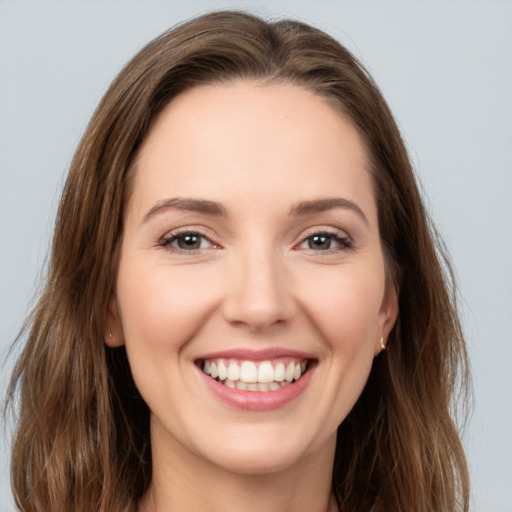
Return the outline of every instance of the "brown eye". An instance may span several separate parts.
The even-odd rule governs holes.
[[[183,232],[181,233],[177,233],[163,239],[159,245],[170,250],[188,252],[198,251],[199,250],[208,248],[213,246],[212,242],[202,234],[195,232]]]
[[[318,234],[320,235],[315,235],[308,238],[308,247],[313,250],[327,250],[331,248],[332,236],[324,234]]]
[[[306,237],[298,246],[299,249],[305,249],[320,252],[324,252],[329,253],[335,251],[339,251],[351,249],[353,246],[351,239],[347,236],[340,236],[341,232],[329,233],[331,232],[317,232]]]
[[[183,250],[193,250],[201,248],[202,237],[198,235],[194,234],[185,234],[176,238],[176,243],[177,247]]]

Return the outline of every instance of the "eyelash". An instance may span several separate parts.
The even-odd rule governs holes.
[[[208,237],[197,231],[189,230],[184,230],[184,231],[173,233],[161,239],[158,245],[167,249],[174,252],[187,253],[196,253],[206,248],[201,247],[190,249],[186,249],[178,247],[172,246],[173,243],[178,241],[187,237],[195,237],[200,240],[200,244],[202,244],[202,241],[207,241],[214,249],[219,247],[211,241]]]
[[[318,253],[318,252],[329,253],[341,251],[348,251],[354,247],[353,241],[347,236],[340,236],[339,232],[324,230],[320,231],[317,231],[310,233],[295,247],[299,247],[306,243],[308,243],[316,237],[320,237],[325,238],[329,240],[329,242],[335,242],[339,246],[332,248],[334,247],[329,247],[325,250],[312,249],[314,248],[308,246],[307,250]]]
[[[220,248],[206,236],[198,231],[186,230],[171,234],[161,239],[158,245],[172,252],[185,253],[197,253],[207,248],[201,246],[203,241],[207,241],[212,248]],[[316,231],[309,234],[298,244],[294,248],[300,248],[304,243],[309,243],[316,237],[326,238],[329,243],[329,247],[324,250],[315,249],[310,246],[304,249],[317,253],[331,253],[341,251],[347,251],[353,248],[353,241],[347,236],[340,236],[338,232],[324,231]],[[199,240],[200,246],[195,248],[189,249],[173,246],[174,243],[187,237],[194,237]],[[336,243],[337,247],[330,247],[332,242]]]

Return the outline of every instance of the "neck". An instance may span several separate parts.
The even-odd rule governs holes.
[[[153,474],[151,486],[139,505],[139,512],[160,512],[174,510],[182,512],[201,510],[214,510],[220,512],[233,512],[243,510],[247,512],[259,512],[263,509],[267,512],[335,512],[337,508],[331,494],[331,483],[335,440],[330,438],[323,448],[312,455],[306,455],[285,469],[261,474],[237,473],[215,465],[191,453],[178,443],[165,447],[160,445],[158,451],[153,454]]]

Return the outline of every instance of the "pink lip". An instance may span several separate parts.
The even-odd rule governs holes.
[[[277,409],[285,405],[300,396],[307,387],[311,380],[314,369],[314,367],[308,370],[300,379],[288,385],[277,390],[265,392],[239,390],[228,387],[211,378],[198,368],[201,377],[208,388],[216,397],[231,407],[242,410],[253,411],[265,411]]]
[[[287,357],[308,360],[313,360],[316,358],[308,353],[282,348],[271,348],[260,350],[244,349],[233,349],[209,353],[198,357],[197,360],[216,359],[222,358],[229,359],[237,359],[257,361]]]

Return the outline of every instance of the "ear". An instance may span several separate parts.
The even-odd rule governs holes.
[[[397,320],[399,310],[398,301],[400,290],[401,278],[401,274],[394,279],[391,278],[386,280],[386,288],[379,315],[377,338],[375,342],[374,354],[375,356],[385,349],[389,335]]]
[[[106,332],[104,338],[107,345],[114,348],[124,345],[124,336],[116,298],[113,295],[109,301],[107,313]]]

